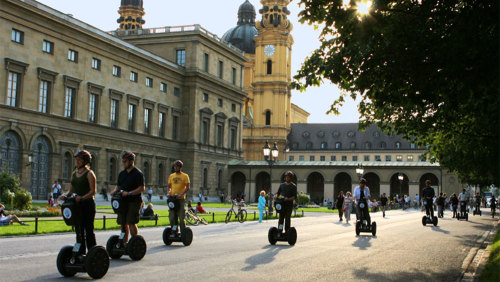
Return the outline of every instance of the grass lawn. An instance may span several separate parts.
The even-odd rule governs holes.
[[[489,259],[483,271],[480,275],[481,281],[500,281],[500,227],[497,231],[491,250]]]

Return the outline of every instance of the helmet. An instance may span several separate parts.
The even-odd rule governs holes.
[[[290,177],[294,176],[294,173],[291,171],[287,171],[287,173],[286,171],[284,175],[286,176],[290,176]]]
[[[131,152],[126,152],[128,151],[122,153],[122,159],[135,160],[135,154]]]
[[[183,167],[183,162],[180,160],[176,160],[175,162],[174,160],[173,166],[178,166]]]
[[[82,158],[86,163],[90,163],[90,162],[92,158],[91,154],[87,151],[85,150],[84,150],[77,152],[74,156],[75,158],[78,157]]]

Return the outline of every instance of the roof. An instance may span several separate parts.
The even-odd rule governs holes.
[[[223,35],[222,40],[226,41],[237,47],[247,53],[255,54],[255,44],[254,37],[259,34],[255,26],[255,20],[256,14],[254,6],[247,0],[239,7],[238,15],[238,19],[237,26],[230,29]]]
[[[401,135],[389,136],[386,134],[375,125],[371,125],[364,131],[358,131],[358,123],[296,123],[291,125],[291,131],[287,138],[290,151],[331,150],[392,150],[396,149],[400,150],[407,150],[422,149],[417,147],[412,148],[411,142],[405,139]],[[340,143],[340,148],[336,148],[336,143]],[[400,143],[400,147],[396,148],[396,143]],[[350,147],[352,143],[356,146],[354,148]],[[324,148],[321,147],[324,142]]]
[[[332,167],[356,167],[360,164],[364,167],[438,167],[441,165],[438,163],[422,162],[363,162],[341,161],[278,161],[273,164],[273,167],[279,166],[292,167],[302,166],[307,167],[313,166]],[[270,164],[266,161],[242,161],[237,160],[229,162],[228,167],[237,166],[266,167]]]

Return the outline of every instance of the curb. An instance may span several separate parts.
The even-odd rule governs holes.
[[[471,249],[468,254],[463,263],[461,275],[458,281],[464,281],[468,282],[473,281],[479,281],[479,275],[484,268],[489,258],[490,252],[494,237],[496,234],[498,224],[500,220],[496,220],[493,224],[492,228],[484,233],[476,242],[476,246]]]

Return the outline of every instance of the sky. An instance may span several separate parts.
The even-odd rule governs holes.
[[[144,7],[146,14],[144,18],[146,23],[142,28],[148,28],[199,24],[209,31],[222,37],[225,32],[236,25],[238,8],[246,0],[144,0]],[[326,81],[321,87],[310,87],[304,92],[292,90],[292,102],[310,113],[309,123],[347,123],[358,122],[359,118],[357,103],[349,98],[340,111],[340,115],[326,114],[334,100],[338,97],[340,90],[334,85]],[[38,0],[38,1],[64,13],[73,15],[73,17],[93,26],[105,31],[111,31],[119,28],[116,20],[119,16],[117,11],[120,5],[120,0]],[[320,45],[318,38],[320,31],[306,24],[299,23],[298,14],[301,9],[298,4],[299,0],[294,0],[287,6],[291,12],[289,18],[294,26],[292,33],[295,43],[292,48],[292,77],[296,74],[307,56]],[[250,0],[256,9],[258,21],[261,17],[258,11],[261,7],[260,0]]]

